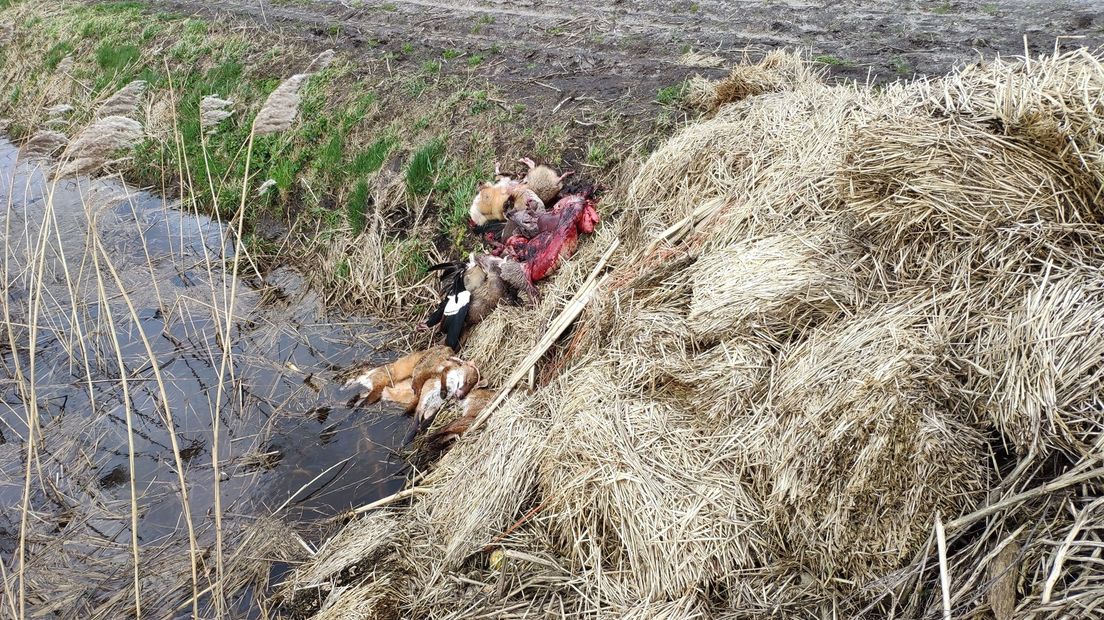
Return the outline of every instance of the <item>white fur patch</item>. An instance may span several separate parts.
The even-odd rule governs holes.
[[[357,384],[363,387],[370,392],[373,388],[373,383],[370,372],[366,374],[351,378],[344,386],[345,389]]]
[[[444,312],[444,316],[451,316],[455,315],[465,306],[469,303],[471,295],[470,292],[465,290],[456,295],[449,295]]]
[[[463,388],[466,377],[465,367],[451,369],[446,375],[446,384],[449,395],[454,397],[459,396],[459,392]]]
[[[423,384],[416,413],[418,420],[424,420],[435,413],[444,405],[444,401],[440,395],[440,388],[441,384],[439,378],[435,378],[427,381]]]
[[[484,225],[487,221],[486,217],[480,212],[479,206],[481,198],[479,194],[477,193],[474,199],[469,212],[470,217],[476,225]]]

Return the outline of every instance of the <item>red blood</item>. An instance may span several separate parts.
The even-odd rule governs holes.
[[[537,282],[556,270],[562,258],[568,258],[575,252],[579,232],[591,233],[600,219],[592,200],[581,194],[573,194],[562,197],[550,212],[541,216],[538,225],[539,233],[531,239],[517,234],[505,241],[506,253],[511,257],[524,264],[526,274],[531,282]]]

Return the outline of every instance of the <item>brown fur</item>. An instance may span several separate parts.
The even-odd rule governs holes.
[[[416,351],[402,357],[388,364],[369,369],[365,366],[359,366],[346,373],[346,388],[352,387],[355,383],[360,385],[367,391],[362,391],[357,399],[360,404],[373,404],[379,401],[386,387],[394,387],[406,380],[411,378],[414,370],[426,355],[432,353],[438,355],[437,349],[444,349],[452,353],[448,348],[443,346],[420,351]]]
[[[423,423],[433,417],[449,399],[465,399],[479,381],[479,373],[474,364],[453,357],[446,360],[437,366],[435,373],[428,377],[422,385],[420,390],[415,390],[419,395],[415,411],[415,417],[419,424]],[[451,389],[449,383],[449,378],[453,379]]]
[[[427,449],[436,452],[443,452],[456,440],[467,431],[470,426],[495,396],[495,391],[484,388],[474,388],[462,402],[464,413],[427,437],[425,445]]]
[[[415,397],[419,398],[423,387],[428,380],[441,374],[446,371],[454,354],[450,347],[443,345],[438,345],[425,350],[417,363],[412,369],[411,374]],[[443,391],[443,381],[438,388]]]
[[[392,386],[390,385],[384,387],[381,396],[381,400],[393,402],[402,406],[408,411],[414,409],[418,403],[411,379],[407,379]]]
[[[500,221],[505,219],[505,213],[511,198],[510,192],[500,184],[483,183],[480,187],[476,198],[472,205],[469,215],[476,225],[483,225],[490,221]]]
[[[563,185],[558,173],[550,167],[544,165],[540,165],[533,168],[527,175],[524,182],[529,186],[546,205],[551,203],[556,197],[562,189]]]
[[[467,268],[464,277],[465,288],[472,294],[466,322],[470,327],[479,323],[495,309],[505,293],[505,284],[497,270],[492,266],[484,267],[477,258],[475,263]]]
[[[535,193],[540,200],[546,205],[550,205],[563,188],[563,179],[574,173],[569,171],[561,175],[552,168],[546,165],[537,165],[531,159],[521,158],[520,162],[528,166],[529,171],[523,181],[526,186]]]

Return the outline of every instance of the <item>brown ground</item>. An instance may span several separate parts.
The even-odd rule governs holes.
[[[488,76],[510,91],[518,101],[542,109],[557,105],[577,117],[579,112],[601,113],[616,101],[618,112],[655,114],[650,105],[659,89],[670,86],[695,73],[718,75],[721,70],[683,66],[678,58],[689,49],[730,60],[779,48],[804,48],[823,61],[836,76],[883,81],[919,74],[943,73],[956,64],[995,54],[1023,54],[1025,46],[1034,54],[1052,49],[1058,36],[1062,45],[1104,46],[1104,10],[1093,0],[995,2],[930,0],[902,2],[886,0],[590,0],[469,0],[462,2],[422,0],[152,0],[152,4],[186,13],[231,14],[261,27],[304,36],[319,44],[373,57],[413,47],[415,55],[434,58],[449,50],[487,56],[482,66]]]

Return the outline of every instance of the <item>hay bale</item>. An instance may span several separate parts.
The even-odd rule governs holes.
[[[409,553],[414,526],[399,519],[400,513],[384,513],[367,514],[351,522],[323,545],[312,561],[297,569],[277,592],[283,610],[291,613],[293,617],[312,617],[329,620],[371,617],[376,618],[398,617],[395,610],[409,595]]]
[[[540,464],[540,488],[550,520],[549,526],[564,555],[587,570],[607,572],[609,577],[633,588],[640,596],[656,600],[699,588],[736,579],[736,570],[752,565],[761,545],[762,510],[739,481],[743,465],[742,434],[711,438],[695,429],[694,414],[672,403],[646,399],[622,388],[616,364],[593,363],[566,370],[559,381],[545,393],[544,401],[552,413],[553,426],[546,441],[548,448]]]
[[[1096,221],[1098,211],[1061,166],[1015,138],[996,135],[979,126],[963,120],[911,116],[877,121],[858,130],[853,138],[839,181],[845,211],[857,219],[861,229],[874,235],[878,243],[893,245],[923,240],[969,238],[1006,225],[1045,222],[1068,224]]]
[[[724,105],[767,93],[798,89],[806,84],[819,82],[823,72],[806,62],[799,56],[789,52],[778,50],[769,53],[757,64],[740,64],[733,68],[729,76],[712,84],[711,92],[704,96],[705,90],[699,88],[704,94],[693,98],[699,103],[699,107],[708,111],[714,111]]]
[[[942,116],[963,116],[984,122],[996,121],[1002,133],[1024,139],[1051,156],[1047,158],[1061,164],[1072,177],[1088,176],[1093,185],[1092,195],[1098,200],[1104,191],[1104,111],[1099,104],[1104,96],[1104,66],[1098,54],[1084,49],[1076,49],[1067,53],[1024,59],[997,59],[965,67],[946,77],[917,85],[917,92],[927,109]]]
[[[885,309],[815,333],[787,353],[775,368],[758,416],[763,483],[770,491],[769,513],[802,565],[819,579],[841,578],[860,584],[901,566],[929,536],[932,514],[956,515],[977,501],[985,481],[982,436],[961,421],[940,397],[936,384],[945,378],[934,344],[917,319],[907,313],[906,307]]]
[[[668,382],[664,387],[663,394],[694,403],[694,413],[709,420],[727,423],[749,413],[752,405],[760,395],[759,391],[774,360],[770,345],[753,337],[739,337],[702,350],[682,350],[681,354],[664,356],[657,370]]]
[[[1104,328],[1104,282],[1096,272],[1080,272],[1054,279],[1037,278],[1028,292],[982,333],[973,352],[976,368],[967,391],[978,395],[978,415],[995,426],[1005,440],[1018,451],[1044,455],[1057,448],[1079,453],[1088,453],[1104,425],[1099,406],[1104,399],[1104,339],[1098,337]]]
[[[421,507],[426,513],[426,521],[434,539],[444,550],[436,556],[442,565],[454,569],[469,555],[479,550],[523,514],[523,506],[532,499],[537,477],[537,465],[543,460],[548,426],[533,398],[525,395],[515,395],[506,401],[489,420],[483,432],[471,437],[464,436],[440,463],[435,478],[439,481],[426,496]],[[454,493],[454,485],[460,485],[469,491],[462,494]]]
[[[861,297],[852,274],[858,254],[845,237],[827,228],[778,233],[706,250],[686,272],[685,276],[692,286],[688,323],[692,332],[701,340],[714,342],[737,335],[758,334],[781,343],[793,334],[802,332],[822,321],[856,307]]]
[[[450,475],[404,514],[411,545],[409,592],[399,615],[418,617],[491,615],[794,617],[885,615],[920,617],[938,612],[938,576],[921,550],[937,511],[949,522],[985,498],[990,483],[1017,467],[997,449],[990,454],[978,427],[991,418],[1003,434],[1030,438],[1036,423],[1045,442],[1073,452],[1099,433],[1099,371],[1082,362],[1103,356],[1077,328],[1098,323],[1097,284],[1086,267],[1104,264],[1093,198],[1090,147],[1100,126],[1090,81],[1101,66],[1095,58],[1059,77],[1053,62],[1025,65],[1002,87],[997,72],[983,81],[964,75],[873,90],[802,80],[750,96],[733,85],[736,100],[683,130],[652,155],[633,180],[615,229],[624,247],[550,372],[548,385],[519,401],[527,410],[464,440],[441,464]],[[993,537],[1049,519],[1034,541],[1025,541],[1019,612],[1044,613],[1093,604],[1090,548],[1073,535],[1098,536],[1099,518],[1071,528],[1069,505],[1089,513],[1088,502],[1043,496],[993,514],[988,527],[950,531],[953,605],[964,614],[985,613],[985,568]],[[547,297],[536,309],[502,308],[472,333],[466,348],[498,378],[508,375],[590,266],[590,256],[567,265],[544,289]],[[516,522],[531,505],[538,510],[501,543],[521,568],[497,570],[465,555]],[[1076,554],[1058,582],[1074,584],[1047,604],[1038,595],[1062,539]],[[1015,488],[1038,488],[1050,468],[1022,467]],[[1036,93],[1017,117],[1027,82],[1055,90]],[[1036,403],[1038,423],[1016,419],[1023,402]],[[1029,381],[1029,369],[1049,364],[1043,383]],[[496,467],[506,471],[503,489],[493,488]],[[936,89],[943,89],[945,113],[936,109]],[[981,409],[990,397],[1006,409]],[[1038,111],[1055,105],[1043,123]],[[1081,495],[1100,493],[1088,483]]]
[[[733,242],[754,235],[795,228],[835,210],[836,193],[833,184],[844,153],[843,132],[850,129],[859,106],[869,102],[869,96],[849,89],[831,88],[813,80],[796,86],[795,90],[773,93],[723,107],[714,117],[687,126],[656,151],[641,168],[629,188],[628,207],[632,215],[625,218],[624,228],[630,232],[637,228],[653,236],[692,214],[701,206],[716,203],[715,214],[698,228],[715,243]]]
[[[469,331],[462,348],[462,355],[476,364],[484,381],[491,386],[500,386],[509,378],[539,340],[547,319],[542,319],[543,313],[538,314],[534,309],[505,303],[501,304],[478,325]]]

